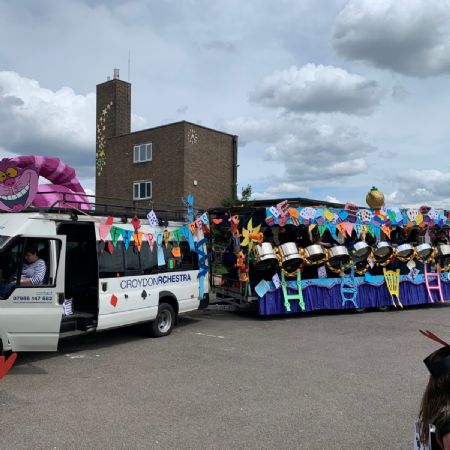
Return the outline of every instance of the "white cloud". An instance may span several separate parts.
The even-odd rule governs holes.
[[[22,77],[14,72],[0,72],[0,129],[0,146],[12,154],[41,154],[60,157],[69,164],[84,168],[91,167],[95,158],[95,97],[93,93],[85,95],[77,95],[71,88],[65,87],[55,91],[41,87],[37,81]]]
[[[388,204],[402,206],[418,206],[425,204],[436,207],[446,207],[450,202],[450,172],[444,172],[439,170],[429,169],[422,170],[412,169],[397,175],[392,181],[396,189],[387,195],[386,200]]]
[[[84,95],[76,94],[70,87],[64,87],[55,91],[41,87],[38,81],[22,77],[15,72],[2,71],[0,75],[0,147],[6,156],[36,154],[59,157],[67,164],[77,169],[78,177],[83,178],[94,178],[95,150],[95,116],[96,100],[94,92]],[[136,114],[132,114],[132,129],[139,129],[146,125],[145,120]]]
[[[326,195],[325,199],[327,202],[338,203],[343,203],[335,197],[334,196]]]
[[[366,142],[359,131],[344,124],[323,124],[310,120],[282,116],[271,120],[265,119],[261,120],[240,118],[233,121],[234,130],[245,143],[256,141],[268,144],[264,153],[264,160],[269,163],[271,175],[264,178],[271,183],[266,192],[271,194],[296,192],[300,195],[310,195],[310,185],[346,179],[366,172],[368,168],[366,160],[367,153],[375,148]],[[281,166],[282,170],[275,173],[275,167]]]
[[[306,181],[310,182],[319,181],[326,182],[349,177],[367,172],[366,154],[373,148],[365,142],[357,131],[345,126],[336,126],[312,124],[310,125],[296,128],[292,127],[292,132],[285,135],[266,150],[265,157],[267,161],[283,161],[286,170],[284,176],[288,181]]]
[[[392,0],[350,0],[341,11],[335,21],[333,33],[333,44],[338,54],[348,59],[363,61],[378,68],[387,69],[407,75],[419,77],[426,77],[450,72],[450,32],[448,26],[450,18],[450,0],[410,0],[406,1]]]
[[[366,79],[359,75],[350,73],[343,69],[332,66],[317,65],[309,63],[300,68],[293,66],[286,70],[276,71],[270,75],[265,77],[262,81],[250,95],[250,101],[267,106],[281,108],[286,111],[300,113],[321,113],[340,112],[348,114],[363,115],[370,114],[379,103],[381,91],[376,81]]]

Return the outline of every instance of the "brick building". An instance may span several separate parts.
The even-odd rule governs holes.
[[[196,208],[201,209],[220,206],[223,200],[229,198],[236,198],[237,172],[237,136],[211,129],[193,123],[182,121],[130,133],[131,113],[131,84],[120,79],[116,69],[113,79],[97,85],[96,195],[98,202],[114,203],[104,198],[114,198],[143,207],[150,207],[156,209],[183,209],[182,198],[189,193],[194,194]]]

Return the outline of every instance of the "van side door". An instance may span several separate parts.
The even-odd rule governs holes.
[[[4,342],[4,348],[10,347],[14,351],[53,351],[57,349],[63,308],[64,291],[66,236],[25,236],[15,240],[12,244],[2,251],[2,261],[8,261],[3,268],[3,283],[10,283],[8,291],[0,301],[0,322],[1,334],[9,340],[9,344]],[[34,284],[24,285],[20,281],[24,271],[24,255],[29,248],[35,249],[39,259],[45,261],[45,272],[44,279]]]

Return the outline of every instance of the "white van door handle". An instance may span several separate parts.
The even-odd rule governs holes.
[[[108,288],[108,283],[106,282],[102,282],[101,285],[102,292],[107,292]]]

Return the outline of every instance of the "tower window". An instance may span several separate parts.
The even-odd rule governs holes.
[[[134,145],[133,152],[133,162],[135,163],[139,163],[149,161],[153,160],[152,159],[152,143],[142,143],[144,144],[140,144]]]
[[[148,199],[152,198],[152,182],[149,180],[145,180],[143,181],[137,181],[133,183],[133,200],[137,200]]]

